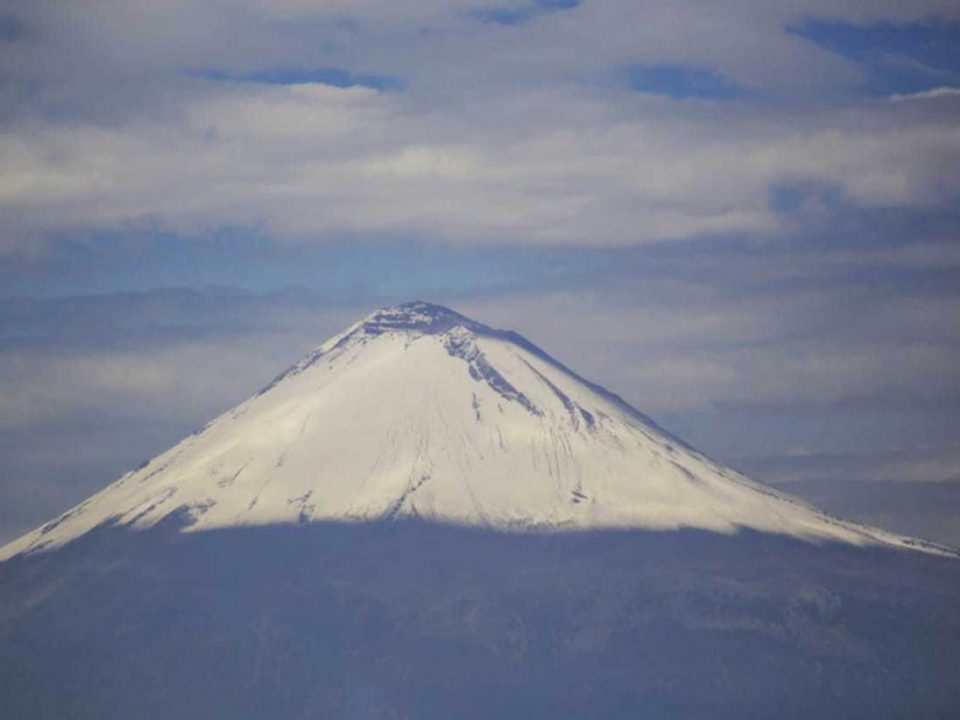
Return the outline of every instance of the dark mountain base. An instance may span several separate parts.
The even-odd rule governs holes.
[[[414,523],[375,525],[318,524],[182,534],[170,527],[139,533],[105,528],[59,551],[0,564],[0,718],[579,718],[744,717],[960,718],[960,561],[898,551],[812,545],[752,532],[733,537],[690,531],[668,533],[614,532],[544,536],[516,536]]]

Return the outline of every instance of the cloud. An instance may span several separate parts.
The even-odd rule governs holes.
[[[238,398],[238,389],[251,384],[254,379],[268,377],[272,366],[246,349],[221,342],[212,348],[201,345],[182,346],[161,351],[93,354],[46,358],[27,353],[6,355],[0,361],[6,380],[0,394],[0,429],[39,425],[84,412],[114,412],[140,406],[145,414],[168,416],[172,413],[202,415],[216,407]],[[218,367],[223,373],[216,376],[191,372],[195,367]]]
[[[398,79],[384,76],[354,74],[339,68],[328,67],[309,69],[272,69],[243,74],[233,74],[216,71],[200,72],[196,76],[209,80],[239,83],[248,82],[265,84],[292,85],[320,84],[339,88],[364,87],[379,90],[400,89],[403,85]]]
[[[270,296],[265,298],[184,291],[104,296],[65,301],[21,301],[5,311],[0,330],[0,429],[41,428],[63,418],[96,415],[147,417],[200,422],[252,394],[293,361],[355,317],[359,310],[319,303],[318,297]]]
[[[769,205],[769,188],[790,179],[834,185],[852,203],[864,205],[945,205],[960,191],[960,129],[942,119],[905,127],[895,115],[873,119],[873,128],[802,125],[785,116],[779,129],[763,129],[737,111],[694,118],[680,116],[670,106],[652,106],[649,116],[611,119],[591,107],[583,110],[598,117],[586,128],[562,123],[564,111],[581,103],[565,95],[539,97],[536,113],[545,120],[525,128],[490,128],[409,109],[404,98],[363,88],[342,89],[320,84],[220,88],[183,108],[182,122],[167,124],[142,123],[115,128],[35,123],[0,135],[0,158],[5,168],[0,187],[9,238],[32,232],[122,230],[125,225],[144,222],[187,235],[208,233],[226,224],[254,226],[279,239],[326,242],[349,236],[412,236],[453,243],[476,242],[615,246],[715,234],[767,234],[784,225]]]
[[[865,403],[874,407],[908,405],[918,408],[939,401],[960,405],[960,375],[955,360],[960,337],[955,328],[956,302],[951,299],[880,298],[880,291],[830,289],[758,292],[723,298],[715,290],[698,295],[680,283],[671,288],[660,283],[654,292],[620,290],[546,294],[528,299],[510,297],[477,303],[477,314],[526,329],[530,337],[588,375],[611,383],[637,406],[657,416],[693,411],[721,414],[731,407],[802,407]]]
[[[933,449],[929,447],[904,448],[886,452],[875,452],[863,454],[821,453],[805,451],[797,451],[774,457],[754,457],[748,461],[752,468],[777,481],[786,483],[828,479],[833,481],[932,482],[960,482],[960,444],[953,442]]]
[[[896,93],[889,96],[889,102],[907,102],[921,100],[936,100],[956,97],[960,95],[960,88],[948,86],[941,86],[927,90],[910,93]]]
[[[958,130],[949,112],[835,99],[862,76],[858,62],[787,31],[791,22],[824,15],[843,25],[869,19],[911,21],[932,14],[957,15],[948,3],[799,2],[772,5],[746,0],[716,6],[697,2],[598,2],[545,7],[517,26],[483,23],[475,12],[516,12],[530,3],[478,2],[236,3],[225,13],[213,0],[170,4],[144,0],[120,3],[105,0],[62,13],[54,2],[11,3],[8,25],[21,28],[0,45],[0,164],[1,247],[18,250],[42,239],[146,227],[198,237],[224,227],[253,227],[279,242],[323,243],[351,237],[416,237],[446,243],[620,246],[701,236],[768,236],[782,231],[786,221],[768,206],[771,187],[798,180],[830,184],[852,205],[947,206],[960,191]],[[681,100],[633,92],[623,68],[653,68],[662,93],[686,96]],[[718,77],[738,92],[718,106]],[[685,69],[673,78],[662,78],[664,67]]]

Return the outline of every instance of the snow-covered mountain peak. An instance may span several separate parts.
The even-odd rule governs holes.
[[[67,513],[0,550],[0,558],[20,552],[59,546],[106,522],[143,529],[174,515],[188,522],[190,531],[238,525],[319,521],[363,521],[411,517],[512,531],[635,528],[665,530],[690,527],[728,533],[744,528],[816,540],[918,546],[918,542],[836,520],[799,501],[776,492],[714,462],[673,437],[614,394],[588,382],[515,333],[493,329],[446,308],[417,301],[374,312],[313,350],[254,396]]]
[[[369,334],[376,334],[387,332],[407,331],[426,334],[441,334],[457,326],[475,332],[492,332],[491,329],[445,307],[420,301],[412,301],[397,306],[382,308],[372,313],[359,324],[363,331]]]

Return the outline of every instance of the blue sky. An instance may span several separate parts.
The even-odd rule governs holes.
[[[364,87],[382,91],[402,88],[401,82],[395,78],[376,75],[353,74],[341,68],[329,67],[325,68],[274,68],[236,74],[213,70],[194,73],[196,77],[216,82],[239,83],[253,83],[283,85],[320,84],[339,88]]]
[[[797,35],[811,40],[826,49],[860,64],[864,71],[863,90],[876,95],[887,95],[893,93],[916,93],[957,83],[960,79],[960,22],[928,19],[908,23],[876,22],[861,25],[834,21],[827,19],[811,19],[793,26],[790,30]]]
[[[43,0],[0,0],[0,462],[0,492],[8,501],[0,530],[37,523],[253,390],[301,352],[375,306],[417,297],[447,303],[484,321],[515,328],[715,456],[771,481],[948,481],[960,478],[960,237],[960,7],[946,0],[798,2],[409,0],[235,2],[103,0],[69,8]]]
[[[686,65],[664,64],[660,65],[634,66],[627,69],[627,73],[631,89],[637,92],[663,95],[674,99],[697,98],[716,100],[735,98],[744,92],[723,76],[706,69]]]

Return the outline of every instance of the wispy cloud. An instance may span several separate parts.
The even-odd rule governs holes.
[[[256,83],[272,85],[300,85],[321,84],[340,88],[365,87],[380,90],[400,89],[403,83],[400,79],[386,76],[355,74],[340,68],[327,67],[314,69],[296,68],[287,68],[260,70],[246,73],[230,73],[214,70],[210,70],[194,73],[196,77],[219,82],[246,83]]]
[[[890,102],[906,102],[918,100],[934,100],[946,98],[952,98],[960,96],[960,87],[943,86],[911,93],[896,93],[889,96]]]

